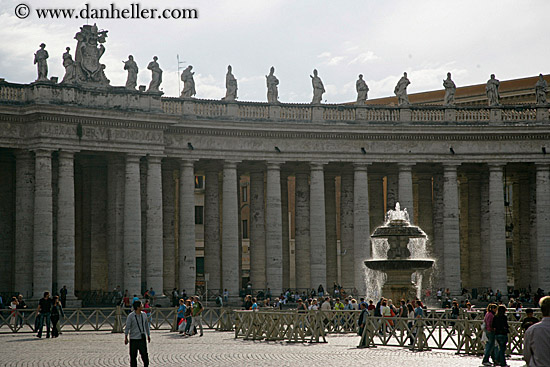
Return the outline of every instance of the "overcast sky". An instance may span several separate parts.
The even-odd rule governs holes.
[[[161,87],[167,96],[179,97],[176,54],[185,62],[181,66],[194,65],[197,98],[219,99],[225,95],[225,76],[227,65],[231,64],[239,84],[238,99],[250,101],[266,101],[265,77],[272,65],[279,80],[279,95],[282,102],[310,103],[312,95],[310,75],[316,67],[327,91],[322,99],[331,104],[356,100],[355,82],[361,72],[370,88],[369,98],[393,95],[393,89],[404,70],[411,81],[408,91],[412,93],[442,88],[442,81],[450,70],[457,86],[485,83],[492,72],[501,80],[520,78],[550,72],[550,50],[548,32],[549,0],[450,1],[438,0],[365,0],[349,1],[293,0],[217,0],[137,1],[144,8],[193,8],[198,10],[199,19],[141,20],[89,20],[90,24],[97,22],[98,27],[109,31],[102,62],[112,85],[124,86],[126,77],[122,62],[131,53],[140,67],[138,84],[148,85],[152,74],[145,68],[155,54],[164,73]],[[27,83],[34,81],[37,76],[33,55],[43,41],[49,53],[49,75],[63,77],[62,54],[69,45],[73,54],[76,45],[75,34],[86,21],[82,19],[63,20],[39,19],[34,12],[36,8],[82,8],[86,2],[95,8],[106,7],[113,1],[35,0],[0,0],[0,77],[12,82]],[[16,18],[14,8],[22,2],[31,7],[31,15],[25,19]],[[128,7],[133,1],[114,1],[118,8]]]

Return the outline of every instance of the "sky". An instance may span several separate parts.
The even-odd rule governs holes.
[[[351,0],[347,1],[303,0],[161,0],[154,1],[0,0],[0,78],[17,83],[30,83],[38,77],[32,57],[43,41],[49,54],[49,76],[63,77],[62,55],[66,47],[76,48],[75,35],[86,19],[38,19],[36,8],[84,8],[87,2],[90,8],[107,8],[112,2],[119,10],[138,3],[143,8],[172,9],[198,9],[198,19],[89,19],[89,24],[97,23],[98,28],[108,30],[106,50],[100,62],[106,65],[105,73],[113,86],[125,86],[126,76],[122,62],[132,53],[140,69],[137,84],[148,86],[152,73],[145,68],[155,55],[164,73],[161,88],[166,96],[176,97],[180,95],[177,54],[182,62],[180,71],[188,65],[193,65],[198,99],[221,99],[225,94],[225,76],[229,63],[238,82],[238,99],[244,101],[267,101],[265,76],[273,65],[279,82],[279,98],[281,102],[310,103],[312,96],[311,73],[316,68],[327,90],[322,99],[328,103],[342,103],[356,100],[355,84],[358,74],[363,74],[370,89],[369,98],[391,96],[396,83],[406,70],[410,79],[409,94],[442,88],[442,81],[450,70],[457,86],[485,83],[492,72],[500,81],[550,73],[550,48],[548,44],[548,15],[550,11],[550,0],[465,0],[457,1],[435,0]],[[21,3],[30,7],[29,17],[21,19],[15,15],[15,9]]]

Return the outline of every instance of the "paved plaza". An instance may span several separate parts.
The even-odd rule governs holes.
[[[304,365],[327,366],[383,366],[388,367],[409,365],[417,367],[460,366],[480,366],[481,358],[454,354],[452,351],[433,350],[428,352],[414,352],[398,347],[380,347],[373,349],[356,349],[359,337],[351,335],[329,336],[326,344],[291,344],[284,342],[257,342],[234,339],[234,333],[205,330],[204,337],[181,338],[178,334],[165,331],[156,331],[152,333],[149,351],[152,366],[182,366],[192,362],[194,366],[299,366]],[[66,332],[58,339],[38,339],[32,334],[0,334],[0,366],[129,366],[128,348],[123,343],[124,335],[104,332]],[[519,367],[524,365],[520,356],[515,356],[508,362],[511,367]]]

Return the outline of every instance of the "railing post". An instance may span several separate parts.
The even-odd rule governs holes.
[[[271,104],[273,105],[269,105],[269,119],[274,120],[280,120],[281,116],[281,106]]]
[[[355,118],[357,121],[365,121],[367,118],[367,111],[366,107],[362,106],[357,106],[355,107],[356,111]]]
[[[191,99],[187,99],[187,98],[183,100],[183,115],[191,117],[192,115],[194,118],[195,114],[195,102]]]
[[[400,108],[399,111],[399,121],[402,122],[411,122],[412,120],[412,113],[411,109],[407,108]]]
[[[119,306],[116,307],[115,316],[115,321],[113,327],[112,333],[121,333],[123,332],[122,321],[122,314],[121,307]]]
[[[491,108],[490,111],[490,115],[489,122],[491,125],[494,124],[500,124],[502,121],[502,109],[498,108]]]
[[[444,120],[448,122],[455,122],[456,120],[456,109],[452,108],[445,108],[445,113]]]
[[[313,106],[312,109],[312,121],[315,122],[320,122],[324,120],[324,115],[323,117],[324,109],[324,108],[320,106]]]
[[[537,107],[536,110],[536,121],[539,123],[548,123],[549,117],[549,110],[548,106],[544,107]]]
[[[224,102],[227,103],[227,116],[230,117],[238,117],[239,113],[239,107],[237,103],[235,102]]]

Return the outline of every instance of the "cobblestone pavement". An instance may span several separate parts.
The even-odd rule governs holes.
[[[397,347],[380,347],[373,349],[356,349],[359,337],[350,335],[329,336],[326,344],[291,344],[284,342],[257,342],[234,339],[234,333],[206,330],[203,337],[180,338],[179,334],[163,331],[153,331],[149,348],[151,366],[181,366],[190,362],[195,366],[299,366],[303,365],[328,366],[343,366],[380,365],[385,367],[411,365],[418,367],[480,366],[481,359],[476,357],[456,355],[451,351],[434,350],[427,352],[413,352]],[[38,339],[32,334],[0,334],[0,366],[129,366],[128,347],[124,345],[124,334],[114,334],[103,332],[65,332],[57,339]],[[524,365],[519,356],[515,356],[508,362],[511,367],[518,367]],[[138,355],[138,366],[142,364]]]

